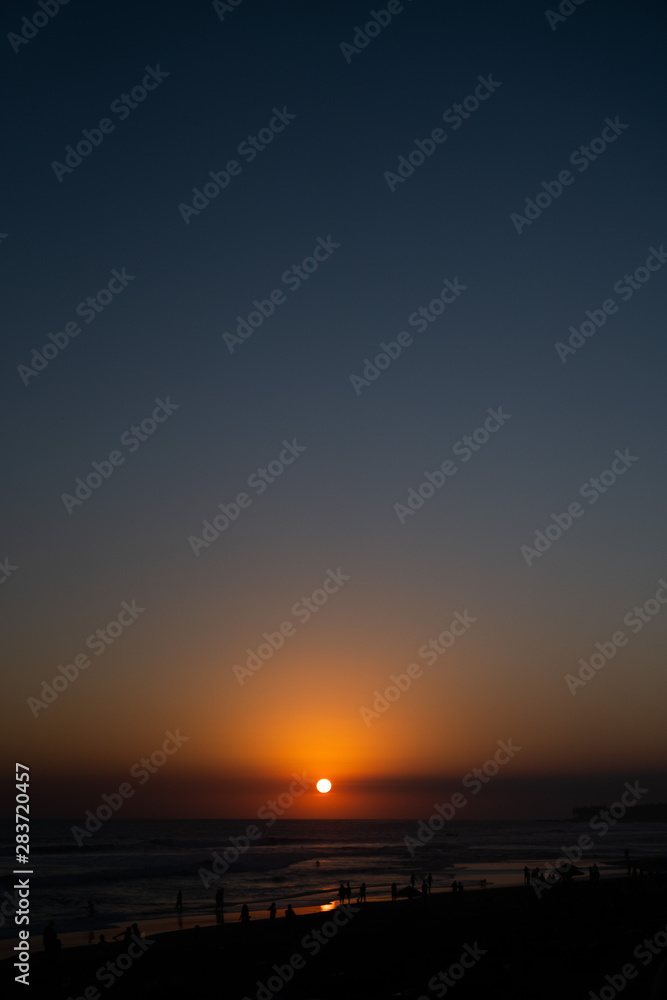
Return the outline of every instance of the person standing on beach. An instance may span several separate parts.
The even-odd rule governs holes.
[[[182,890],[178,890],[175,906],[176,910],[183,910]]]
[[[290,902],[287,907],[285,911],[285,918],[289,921],[295,918],[296,914]]]
[[[416,877],[415,873],[413,872],[410,879],[411,885],[413,888],[415,887]]]
[[[43,944],[45,952],[49,961],[54,962],[57,960],[59,950],[61,946],[61,943],[57,936],[55,929],[54,921],[52,919],[43,931]]]
[[[396,901],[397,897],[397,886],[396,882],[393,882],[391,886],[391,895],[392,901]]]
[[[276,907],[275,902],[272,902],[271,906],[269,908],[269,917],[271,921],[275,920],[276,916]]]
[[[523,873],[524,871],[524,883],[526,884],[530,884],[531,878],[531,874],[529,869],[528,866],[524,866]]]
[[[244,903],[241,909],[239,920],[244,923],[248,923],[250,920],[250,913],[247,904]]]
[[[357,903],[366,902],[366,885],[363,881],[360,886],[359,893],[357,899]]]
[[[340,905],[344,904],[347,893],[346,887],[342,881],[339,887],[339,901]]]

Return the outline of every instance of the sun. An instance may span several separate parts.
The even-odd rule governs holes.
[[[328,793],[331,789],[332,786],[330,781],[324,777],[318,781],[316,786],[319,792],[324,793]]]

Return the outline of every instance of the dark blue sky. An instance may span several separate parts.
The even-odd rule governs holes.
[[[237,686],[228,668],[333,566],[348,566],[355,586],[284,661],[274,694],[297,729],[301,708],[288,700],[290,685],[303,692],[302,660],[354,729],[361,700],[463,607],[476,607],[482,621],[457,698],[462,717],[480,712],[457,752],[424,727],[414,773],[471,767],[482,738],[521,737],[513,711],[535,700],[553,705],[554,720],[525,763],[526,771],[612,772],[631,760],[635,770],[664,763],[664,734],[650,713],[665,687],[658,651],[666,627],[660,618],[586,691],[588,717],[562,677],[615,628],[627,609],[650,598],[664,573],[664,312],[667,265],[625,300],[613,286],[667,240],[664,174],[664,7],[652,2],[585,2],[552,31],[542,3],[409,3],[348,63],[340,50],[382,5],[244,2],[220,19],[211,3],[72,2],[15,53],[7,39],[1,63],[5,93],[2,240],[5,316],[2,385],[6,429],[3,553],[19,568],[1,589],[13,632],[9,640],[17,710],[123,601],[136,595],[152,609],[137,645],[108,652],[116,671],[98,682],[90,676],[36,721],[35,758],[66,728],[71,745],[99,732],[99,767],[119,759],[113,720],[130,712],[129,732],[139,741],[144,719],[180,702],[190,723],[215,688],[222,725],[234,716],[259,727],[268,708]],[[294,438],[307,449],[211,548],[195,558],[187,540]],[[519,550],[579,495],[580,485],[609,467],[618,448],[640,459],[530,568]],[[512,417],[415,516],[400,524],[394,508],[500,405]],[[179,408],[70,516],[60,500],[168,395]],[[17,370],[123,267],[134,280],[26,386]],[[374,383],[356,395],[349,378],[404,329],[414,340]],[[287,298],[232,355],[221,336],[278,287]],[[620,309],[563,364],[554,346],[611,297]],[[187,225],[178,208],[233,158],[243,170]],[[519,235],[510,217],[568,168],[574,181]],[[438,127],[448,138],[392,193],[384,176]],[[60,182],[52,166],[106,117],[116,127]],[[467,289],[422,333],[408,325],[408,317],[456,279]],[[251,163],[238,152],[239,143],[268,125],[278,108],[296,116]],[[319,238],[341,244],[295,292],[280,277],[312,253]],[[607,118],[629,126],[581,173],[569,156],[603,132]],[[500,86],[455,130],[442,117],[490,75]],[[157,66],[169,76],[122,120],[110,107]],[[1,15],[4,36],[19,29],[30,5],[6,3]],[[453,695],[442,677],[415,697],[449,707]],[[628,705],[647,722],[641,737],[618,728]],[[200,762],[213,759],[209,715],[201,724]],[[354,666],[354,682],[337,674],[336,660]]]

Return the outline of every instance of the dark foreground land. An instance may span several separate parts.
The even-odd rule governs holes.
[[[266,920],[240,924],[235,913],[222,925],[158,935],[133,959],[120,959],[128,950],[120,945],[105,952],[98,946],[62,950],[55,963],[42,953],[31,955],[30,987],[23,987],[25,997],[55,1000],[113,998],[231,1000],[328,1000],[335,997],[356,1000],[493,998],[503,1000],[591,1000],[590,994],[604,1000],[623,994],[623,1000],[667,1000],[667,884],[663,877],[555,884],[538,896],[530,887],[434,894],[427,898],[363,904],[319,914],[300,915],[288,923],[282,915],[273,923]],[[15,978],[11,959],[1,963],[4,982]]]

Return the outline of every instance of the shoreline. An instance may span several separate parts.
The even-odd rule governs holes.
[[[239,899],[225,904],[223,921],[219,920],[213,908],[179,912],[175,910],[155,916],[128,914],[106,919],[102,914],[81,922],[85,925],[61,931],[56,920],[56,930],[63,949],[95,947],[102,933],[109,944],[115,935],[134,923],[138,924],[143,935],[148,936],[167,934],[192,929],[198,925],[202,928],[238,922],[242,904],[247,901],[253,923],[268,920],[268,903]],[[499,869],[494,870],[495,863],[480,862],[453,866],[444,880],[434,881],[432,896],[451,895],[451,879],[460,880],[466,893],[492,892],[525,887],[523,880],[523,867],[546,869],[549,861],[524,860],[507,862]],[[274,896],[279,914],[283,914],[289,902],[298,915],[324,914],[339,906],[338,887],[333,885],[327,890],[315,890],[327,900],[320,903],[311,901],[301,906],[298,899],[313,896],[313,891]],[[599,865],[605,882],[626,877],[624,870],[607,860],[591,858],[579,868],[583,873],[575,878],[576,882],[588,881],[588,863]],[[391,901],[391,883],[367,883],[368,905]],[[38,929],[30,932],[30,948],[33,953],[43,952],[42,923],[37,923]],[[11,955],[19,937],[0,937],[0,961]],[[495,879],[487,878],[487,886],[482,890],[480,879],[492,875]],[[355,903],[357,885],[352,892],[351,903]],[[398,883],[399,891],[409,884]]]
[[[597,993],[605,984],[604,973],[614,974],[629,959],[644,936],[664,932],[667,919],[667,884],[664,878],[607,878],[595,883],[584,877],[550,884],[540,896],[528,885],[453,893],[444,889],[416,899],[378,900],[316,912],[299,912],[291,922],[281,914],[275,921],[253,917],[247,926],[237,919],[193,927],[157,932],[154,938],[142,937],[140,955],[133,966],[109,990],[125,1000],[149,997],[229,997],[268,1000],[268,993],[290,1000],[348,996],[357,1000],[444,995],[430,992],[427,984],[434,974],[455,964],[467,948],[484,955],[457,988],[456,999],[490,995],[517,998],[588,996],[588,984]],[[30,955],[32,996],[60,1000],[81,997],[128,949],[119,943],[105,949],[97,944],[63,949],[54,964],[43,952]],[[623,1000],[650,998],[649,986],[667,960],[667,945],[639,985],[628,983]],[[277,967],[291,980],[274,989],[265,985]],[[13,977],[11,958],[0,963],[4,975]],[[495,992],[500,984],[508,991]]]

